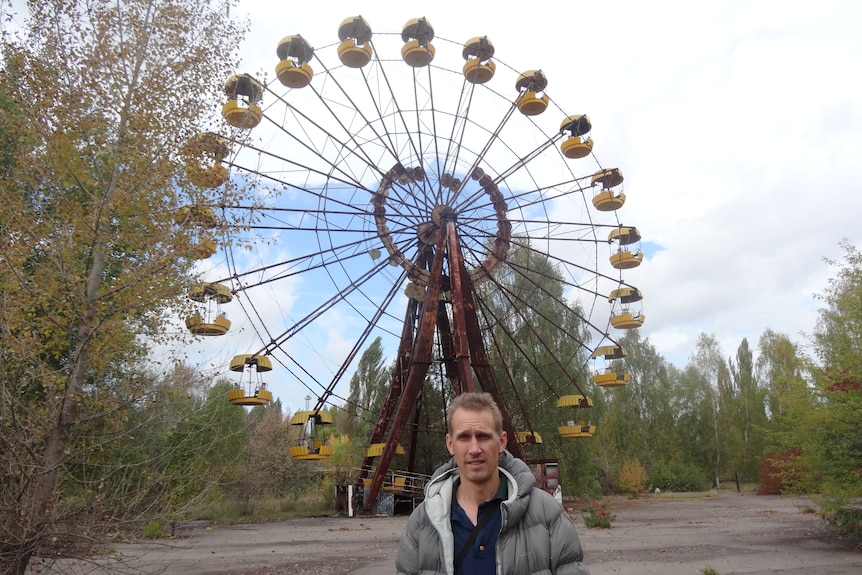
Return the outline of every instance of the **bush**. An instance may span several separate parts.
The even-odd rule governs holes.
[[[147,524],[144,528],[142,533],[142,537],[146,539],[157,539],[162,538],[165,534],[165,526],[163,521],[159,520],[154,520]]]
[[[799,461],[802,455],[801,449],[794,448],[782,453],[769,455],[764,457],[759,472],[760,484],[757,491],[757,495],[777,495],[789,493],[800,483],[800,470]]]
[[[681,492],[697,492],[705,490],[707,485],[703,471],[697,466],[680,462],[674,462],[654,467],[649,473],[649,477],[651,485],[664,491]]]
[[[589,515],[584,516],[585,525],[589,528],[602,528],[607,529],[611,528],[611,522],[616,518],[611,512],[608,500],[603,499],[592,502],[588,507]]]
[[[828,531],[832,534],[838,536],[855,538],[862,537],[862,507],[843,497],[830,497],[820,499],[821,510],[820,514],[827,526]]]
[[[648,479],[647,472],[637,458],[623,464],[618,476],[617,484],[620,490],[634,498],[647,489]]]

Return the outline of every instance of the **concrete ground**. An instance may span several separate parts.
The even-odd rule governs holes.
[[[578,526],[591,574],[640,575],[654,573],[664,575],[696,575],[709,567],[722,574],[786,574],[825,575],[862,573],[862,547],[827,536],[813,505],[805,498],[788,498],[724,492],[714,499],[666,499],[650,495],[638,500],[613,498],[611,507],[616,516],[611,530],[587,529],[582,519],[586,512],[576,506],[569,511]],[[407,517],[311,518],[268,524],[233,526],[197,526],[180,530],[174,539],[118,545],[110,566],[72,560],[54,566],[57,572],[70,575],[117,573],[162,573],[182,575],[269,575],[296,574],[339,575],[375,575],[393,572],[397,542]]]

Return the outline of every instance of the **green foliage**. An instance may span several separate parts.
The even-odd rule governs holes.
[[[296,460],[290,457],[289,450],[299,440],[299,431],[288,424],[289,414],[282,414],[280,401],[256,408],[245,417],[247,441],[235,449],[236,473],[225,480],[223,488],[227,505],[235,509],[238,516],[253,517],[262,512],[259,508],[262,501],[301,498],[309,491],[318,488],[319,474],[311,462]],[[223,402],[230,409],[240,417],[244,417],[244,411]]]
[[[226,497],[210,503],[198,512],[197,518],[223,524],[254,523],[279,521],[296,518],[332,515],[333,509],[331,498],[325,497],[317,482],[304,485],[305,489],[301,495],[277,498],[258,495],[254,495],[254,504],[250,507],[233,497]]]
[[[551,258],[531,247],[526,239],[520,238],[513,243],[507,259],[507,265],[500,268],[491,280],[475,287],[478,294],[477,312],[482,322],[489,326],[488,343],[490,360],[506,406],[510,407],[515,430],[537,432],[543,439],[542,446],[524,445],[526,458],[556,456],[560,459],[561,484],[567,493],[582,492],[589,477],[589,471],[594,469],[592,447],[589,442],[559,438],[557,427],[576,414],[560,412],[556,405],[556,396],[564,394],[589,394],[588,352],[580,343],[590,340],[586,328],[579,316],[584,314],[577,303],[565,300],[563,279]],[[586,421],[599,415],[594,410],[582,416]],[[529,406],[527,413],[519,406]],[[572,382],[564,387],[560,382]]]
[[[145,539],[158,539],[165,536],[165,525],[163,521],[159,520],[155,520],[148,523],[144,528],[141,535]]]
[[[704,575],[720,575],[720,574],[717,570],[710,566],[708,566],[703,568],[699,571]]]
[[[838,498],[832,497],[821,500],[821,516],[825,521],[829,531],[834,535],[848,537],[858,537],[862,532],[862,510],[857,503],[855,504],[846,498]]]
[[[378,336],[361,355],[356,370],[350,380],[350,392],[344,410],[346,415],[340,431],[356,440],[351,443],[354,459],[359,461],[363,458],[383,403],[386,397],[391,373],[384,365],[382,339]]]
[[[601,499],[592,502],[588,507],[589,515],[584,516],[585,525],[589,528],[596,528],[609,529],[613,526],[610,524],[615,520],[615,516],[611,511],[608,499]]]
[[[217,204],[223,199],[184,185],[183,166],[176,151],[196,132],[222,99],[219,88],[234,66],[232,53],[242,33],[242,24],[226,16],[224,3],[156,0],[26,2],[27,17],[2,22],[3,75],[0,102],[0,226],[0,299],[5,303],[0,310],[0,419],[0,571],[23,574],[35,549],[47,552],[60,540],[70,553],[76,540],[89,546],[115,523],[144,508],[158,513],[192,497],[176,480],[202,471],[201,465],[170,459],[192,444],[179,427],[164,453],[123,437],[145,437],[144,399],[153,380],[144,368],[145,341],[166,340],[177,332],[170,324],[172,313],[183,310],[187,285],[195,279],[188,232],[173,220],[178,206],[190,202]],[[212,478],[211,468],[204,467],[204,483]],[[173,470],[163,481],[158,468]],[[54,520],[77,526],[73,532]],[[198,430],[197,442],[208,441]],[[194,453],[208,453],[201,445]]]
[[[765,450],[765,432],[768,422],[765,406],[766,388],[756,376],[754,369],[754,358],[747,339],[743,339],[737,351],[736,360],[729,363],[733,380],[734,400],[727,406],[731,411],[730,429],[734,434],[734,450],[730,455],[732,459],[730,467],[744,481],[755,481],[758,476],[758,465]]]
[[[642,465],[636,457],[635,459],[625,462],[618,473],[617,482],[617,487],[623,492],[629,494],[633,497],[637,497],[647,489],[648,481],[648,477],[646,469]]]
[[[620,370],[630,375],[629,384],[624,387],[605,390],[596,390],[594,397],[598,407],[596,411],[600,416],[596,439],[602,443],[603,461],[602,468],[610,471],[614,462],[627,461],[637,457],[647,468],[652,461],[678,452],[676,434],[675,391],[675,371],[659,354],[649,341],[641,338],[637,330],[627,331],[619,341],[627,354],[626,360],[618,366]]]
[[[695,465],[674,461],[669,463],[653,465],[649,473],[649,484],[664,491],[677,492],[702,492],[708,485],[703,471]]]
[[[806,492],[801,482],[808,474],[803,472],[802,450],[798,448],[792,448],[780,454],[771,454],[764,456],[760,470],[760,484],[756,493],[763,495],[776,495],[797,492]]]
[[[820,311],[817,326],[811,337],[814,350],[822,366],[811,366],[812,385],[790,396],[787,406],[787,417],[776,438],[783,447],[799,447],[799,454],[792,465],[783,467],[781,478],[785,485],[794,492],[823,494],[826,521],[838,531],[860,533],[858,515],[848,504],[862,496],[862,425],[862,352],[862,253],[845,241],[843,262],[830,262],[837,270],[836,276],[830,280],[828,288],[818,297],[824,306]]]

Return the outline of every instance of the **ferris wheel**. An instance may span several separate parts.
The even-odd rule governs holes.
[[[542,399],[579,412],[591,406],[590,386],[620,386],[629,380],[619,362],[626,354],[614,337],[643,324],[642,293],[623,280],[622,273],[641,264],[640,232],[618,218],[626,199],[621,169],[600,163],[588,115],[566,111],[566,98],[553,98],[553,79],[539,69],[517,69],[504,64],[487,36],[455,41],[439,38],[427,18],[409,19],[400,32],[380,33],[360,16],[343,19],[328,46],[313,46],[298,33],[275,42],[275,78],[268,82],[248,74],[233,75],[224,83],[224,132],[203,134],[189,142],[187,174],[192,184],[210,190],[232,185],[254,190],[255,201],[243,204],[222,201],[188,207],[181,220],[199,230],[199,257],[209,257],[221,247],[229,273],[191,289],[189,296],[203,307],[186,324],[198,336],[226,335],[231,326],[220,306],[238,307],[256,338],[255,348],[231,361],[230,369],[246,379],[229,398],[238,405],[259,405],[271,399],[264,373],[280,368],[305,386],[316,402],[292,417],[308,439],[290,452],[299,459],[324,459],[332,450],[312,431],[333,421],[324,406],[339,399],[337,391],[362,348],[380,335],[397,345],[393,377],[366,454],[362,474],[373,499],[380,490],[406,424],[418,413],[422,381],[436,368],[452,394],[479,389],[492,393],[502,409],[511,452],[523,458],[524,446],[542,441],[528,420],[532,398],[507,399],[510,384],[491,368],[531,352],[502,340],[517,340],[517,331],[535,331],[533,344],[554,361],[559,378],[545,383]],[[562,437],[590,437],[596,430],[587,417],[577,415],[558,429]],[[344,343],[339,350],[315,348],[308,335],[323,326],[339,334]],[[542,275],[553,275],[559,290],[547,288]],[[551,327],[553,338],[542,337],[537,322]]]

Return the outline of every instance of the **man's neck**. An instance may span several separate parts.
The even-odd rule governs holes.
[[[499,473],[487,482],[481,484],[477,484],[461,481],[456,495],[459,504],[465,509],[478,509],[479,504],[491,500],[496,494],[500,486],[501,478]]]

